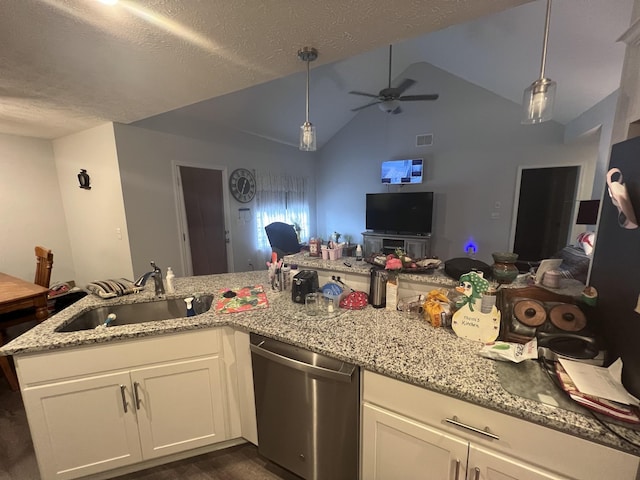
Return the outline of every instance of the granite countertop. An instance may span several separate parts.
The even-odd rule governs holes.
[[[78,314],[94,307],[112,304],[146,302],[154,299],[153,288],[148,286],[145,291],[111,300],[104,300],[92,294],[85,297],[1,348],[0,355],[23,355],[97,343],[104,343],[227,325],[246,331],[254,332],[340,359],[397,379],[586,439],[639,455],[640,449],[635,449],[604,428],[590,416],[551,406],[511,394],[501,386],[494,361],[478,355],[481,345],[477,342],[459,338],[449,329],[433,327],[422,319],[368,306],[360,311],[339,310],[330,317],[305,315],[304,307],[291,301],[290,293],[267,290],[269,308],[258,308],[242,313],[221,314],[212,311],[192,317],[65,333],[54,331]],[[219,293],[224,289],[253,285],[269,285],[266,271],[179,278],[175,279],[176,293],[167,296],[181,298],[198,293]],[[640,445],[640,432],[612,424],[613,429]]]

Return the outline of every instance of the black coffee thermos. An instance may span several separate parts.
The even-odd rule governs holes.
[[[383,269],[372,267],[370,275],[370,282],[369,303],[375,308],[384,308],[386,305],[386,285],[388,278],[387,272]]]

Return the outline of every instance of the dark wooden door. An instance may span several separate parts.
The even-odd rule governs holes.
[[[221,170],[179,166],[188,229],[189,243],[191,254],[193,275],[202,275],[228,272],[227,263],[227,232],[225,224],[222,176]]]
[[[579,167],[555,167],[526,169],[522,171],[514,245],[513,251],[519,255],[519,260],[526,261],[538,261],[552,256],[567,245],[569,233],[571,227],[573,208],[575,204],[577,182]]]

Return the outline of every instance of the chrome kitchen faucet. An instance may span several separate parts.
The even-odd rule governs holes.
[[[151,276],[154,278],[155,286],[155,292],[156,296],[164,295],[165,293],[162,275],[161,269],[156,265],[154,261],[151,261],[150,264],[153,270],[142,275],[135,281],[135,287],[143,287],[146,283],[149,277]]]

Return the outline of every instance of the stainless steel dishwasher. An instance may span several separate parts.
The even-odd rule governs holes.
[[[359,367],[300,348],[251,333],[251,344],[258,436],[258,451],[263,456],[307,480],[353,480],[358,478],[359,428],[359,404],[360,386]]]

